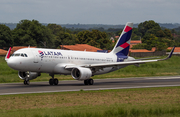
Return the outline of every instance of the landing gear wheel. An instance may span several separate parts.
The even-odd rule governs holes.
[[[89,85],[93,85],[94,84],[94,80],[92,79],[88,79],[88,83]]]
[[[50,79],[49,82],[50,85],[53,85],[54,84],[54,80],[52,79]]]
[[[94,84],[94,80],[92,79],[86,79],[88,80],[84,80],[84,85],[93,85]]]
[[[54,85],[58,85],[59,82],[58,79],[55,78],[54,81]]]
[[[52,79],[52,77],[49,81],[49,84],[52,85],[58,85],[59,82],[58,79],[54,78],[56,79]]]
[[[28,80],[24,80],[24,85],[29,85],[30,83],[30,81]]]
[[[84,80],[84,85],[88,85],[88,80]]]
[[[28,79],[26,82],[26,85],[29,85],[30,83],[30,81]]]
[[[26,79],[25,81],[24,79],[24,85],[28,84],[27,83]]]

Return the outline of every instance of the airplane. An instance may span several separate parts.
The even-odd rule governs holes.
[[[5,59],[7,63],[8,66],[13,69],[18,70],[18,75],[23,81],[24,79],[24,85],[28,85],[30,84],[30,80],[34,79],[41,75],[41,73],[47,73],[53,78],[50,78],[49,83],[51,85],[58,85],[59,82],[57,78],[54,78],[54,75],[59,74],[67,75],[71,75],[75,80],[84,81],[84,85],[93,85],[94,81],[91,77],[95,75],[98,75],[107,73],[112,72],[125,67],[129,65],[133,65],[137,66],[141,64],[149,62],[153,62],[165,60],[171,58],[172,55],[175,48],[176,47],[173,48],[167,58],[163,59],[152,59],[150,60],[136,59],[132,57],[128,56],[130,45],[132,31],[133,27],[133,23],[129,22],[127,22],[117,42],[113,49],[110,53],[93,52],[81,51],[64,50],[56,49],[33,48],[25,48],[15,51],[10,57],[11,47],[9,49],[6,55]]]

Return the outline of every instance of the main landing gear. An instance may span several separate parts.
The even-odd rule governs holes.
[[[87,85],[93,85],[94,84],[94,80],[92,79],[86,79],[88,80],[84,80],[84,84]]]
[[[57,78],[54,78],[54,74],[48,74],[52,77],[49,81],[49,84],[52,85],[58,85],[59,82]]]

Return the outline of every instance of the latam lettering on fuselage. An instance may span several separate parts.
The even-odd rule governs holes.
[[[54,56],[52,55],[57,56],[62,56],[61,52],[57,52],[49,51],[44,51],[38,50],[38,52],[41,56],[41,60],[42,60],[44,55],[50,56]]]
[[[125,26],[116,44],[111,52],[109,53],[92,52],[82,51],[61,50],[55,49],[30,48],[26,48],[18,50],[12,55],[10,57],[11,48],[9,48],[9,50],[5,58],[9,67],[11,67],[11,68],[19,71],[18,74],[19,77],[24,80],[24,85],[29,85],[29,80],[35,79],[36,78],[42,74],[40,73],[48,73],[52,77],[49,81],[50,86],[51,85],[58,85],[59,82],[57,78],[53,78],[55,74],[60,74],[71,75],[74,79],[82,81],[83,80],[85,85],[93,85],[94,81],[91,77],[95,75],[103,74],[111,72],[125,67],[129,65],[133,65],[137,66],[144,63],[149,62],[153,62],[165,60],[170,58],[171,57],[175,47],[172,50],[167,58],[163,59],[144,60],[142,59],[135,59],[132,57],[128,56],[130,45],[132,31],[133,27],[133,23],[128,22]]]
[[[46,55],[51,55],[62,56],[61,52],[57,52],[49,51],[44,51],[38,50],[39,54],[43,55],[41,56]]]

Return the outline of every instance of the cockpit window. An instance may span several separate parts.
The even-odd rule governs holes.
[[[28,57],[27,54],[24,54],[25,57]]]
[[[16,54],[13,55],[15,56],[20,56],[20,54],[18,53]]]
[[[24,57],[24,54],[21,54],[22,57]]]
[[[15,53],[10,56],[17,56],[15,57],[19,56],[24,57],[28,57],[27,54],[23,53]]]

